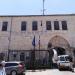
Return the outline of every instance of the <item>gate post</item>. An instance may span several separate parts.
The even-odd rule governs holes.
[[[49,51],[48,49],[49,55],[49,68],[53,68],[53,60],[52,62],[53,52],[51,48]]]

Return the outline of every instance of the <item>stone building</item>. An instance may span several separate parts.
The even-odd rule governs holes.
[[[35,52],[36,58],[37,59],[38,59],[39,49],[40,51],[40,56],[44,58],[46,56],[48,56],[47,52],[44,52],[49,50],[53,48],[57,49],[58,55],[63,54],[68,54],[73,56],[73,57],[75,61],[75,14],[58,14],[56,15],[43,15],[45,16],[39,15],[20,15],[16,16],[18,15],[8,16],[9,15],[4,16],[0,16],[0,52],[5,54],[5,58],[6,60],[6,56],[9,60],[21,60],[19,59],[24,60],[29,59],[30,53],[33,49],[34,51],[34,47],[32,43],[32,42],[34,38],[35,35],[35,50],[37,50],[36,54]]]

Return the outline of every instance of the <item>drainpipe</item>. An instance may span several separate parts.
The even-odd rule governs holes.
[[[11,17],[11,21],[9,34],[8,41],[9,39],[8,48],[8,59],[7,60],[9,61],[10,49],[11,38],[12,26],[12,21],[13,17]]]

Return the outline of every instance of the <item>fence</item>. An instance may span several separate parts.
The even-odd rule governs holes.
[[[9,60],[19,60],[24,62],[26,66],[27,69],[42,69],[49,68],[53,68],[52,55],[54,54],[48,50],[19,50],[21,51],[15,50],[10,50],[9,55],[9,57],[10,55]]]

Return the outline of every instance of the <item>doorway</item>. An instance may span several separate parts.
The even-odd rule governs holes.
[[[65,55],[66,53],[64,48],[60,47],[55,47],[54,49],[56,50],[58,55]]]

